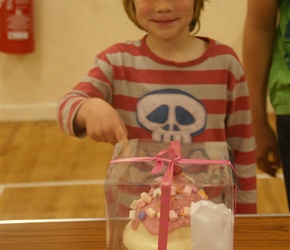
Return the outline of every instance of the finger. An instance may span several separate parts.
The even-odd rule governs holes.
[[[277,169],[281,167],[280,157],[278,149],[277,149],[273,151],[272,154],[273,162],[272,160],[272,165],[274,165]]]
[[[125,130],[126,137],[128,137],[128,132],[126,127],[124,123],[122,121],[122,125],[124,132]]]
[[[92,134],[90,137],[91,139],[97,142],[108,142],[107,138],[103,136],[95,135],[97,134]]]
[[[126,131],[123,130],[123,128],[121,129],[117,131],[116,130],[116,134],[115,137],[117,142],[127,142],[128,140]]]
[[[276,168],[274,168],[270,162],[264,158],[257,161],[257,162],[259,169],[273,177],[277,176],[276,175]]]
[[[114,145],[119,142],[126,142],[128,140],[127,137],[126,132],[121,129],[117,129],[117,130],[109,132],[104,133],[103,141],[106,142],[110,143],[110,144]],[[97,138],[100,139],[100,138],[101,137]]]
[[[116,128],[115,133],[115,137],[117,142],[124,142],[128,141],[128,133],[125,125],[121,119],[120,118],[120,123],[118,127]]]
[[[116,134],[116,131],[112,130],[108,131],[107,130],[105,134],[104,132],[105,139],[106,137],[106,142],[111,143],[109,144],[115,145],[118,141]]]
[[[99,128],[100,129],[91,130],[93,131],[88,131],[87,134],[91,139],[97,142],[114,143],[114,139],[113,132],[111,132],[105,131]]]

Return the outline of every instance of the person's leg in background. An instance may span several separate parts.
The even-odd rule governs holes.
[[[284,179],[286,189],[286,193],[288,201],[288,207],[290,212],[290,115],[277,115],[276,118],[276,123],[278,138],[278,143],[280,154],[283,169]]]

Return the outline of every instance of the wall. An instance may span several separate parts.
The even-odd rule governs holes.
[[[143,36],[143,32],[138,30],[127,18],[122,9],[121,0],[34,0],[35,18],[35,30],[36,50],[33,54],[21,55],[14,55],[1,53],[1,61],[2,121],[31,120],[40,120],[55,119],[55,110],[56,104],[60,97],[80,81],[83,75],[87,73],[92,64],[95,55],[113,43],[126,40],[134,40]],[[206,6],[202,19],[202,27],[199,35],[209,36],[233,47],[240,57],[241,52],[243,25],[246,7],[246,0],[211,0]]]

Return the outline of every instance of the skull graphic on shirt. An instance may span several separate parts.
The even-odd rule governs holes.
[[[137,113],[136,111],[137,120],[142,127],[152,132],[152,139],[155,141],[164,141],[177,140],[186,143],[190,143],[193,137],[204,131],[206,124],[206,111],[204,106],[201,102],[191,95],[185,92],[175,89],[164,89],[148,93],[141,98],[140,99],[137,104]]]

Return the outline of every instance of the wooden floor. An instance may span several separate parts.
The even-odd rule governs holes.
[[[1,123],[1,185],[0,194],[1,220],[38,219],[81,218],[88,218],[105,217],[104,195],[103,184],[114,147],[109,144],[92,142],[89,138],[78,139],[64,135],[54,120],[44,122],[11,122]],[[281,171],[278,178],[271,178],[258,171],[258,212],[263,214],[267,213],[288,213],[283,177]]]

